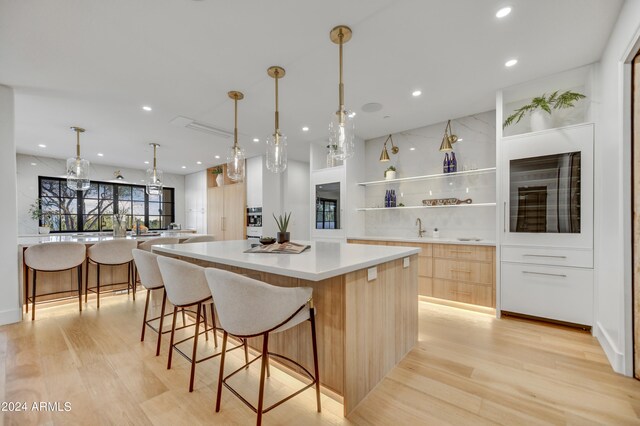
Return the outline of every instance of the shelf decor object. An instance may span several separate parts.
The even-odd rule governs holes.
[[[245,150],[238,145],[238,101],[243,99],[244,95],[238,91],[231,91],[227,93],[229,97],[234,100],[234,144],[230,149],[227,158],[227,174],[230,179],[234,181],[240,181],[244,179],[245,173]]]
[[[531,114],[531,127],[533,131],[537,131],[544,130],[550,127],[550,122],[552,110],[571,108],[575,106],[575,102],[587,97],[585,95],[568,90],[561,93],[557,90],[548,95],[544,94],[533,98],[531,102],[514,111],[511,115],[506,118],[503,124],[503,129],[510,125],[520,122],[527,112]],[[543,114],[545,111],[548,115]]]
[[[391,141],[391,150],[392,154],[398,154],[399,150],[399,147],[395,146],[393,142],[392,136],[390,133],[384,143],[382,152],[379,161],[382,162],[386,162],[390,161],[389,152],[388,154],[387,147],[387,143]]]
[[[292,212],[287,213],[289,214],[279,215],[277,218],[274,213],[273,216],[277,224],[279,230],[276,234],[277,243],[282,244],[290,241],[290,232],[287,231],[290,219]]]
[[[470,198],[462,200],[455,198],[443,198],[439,199],[428,199],[422,200],[423,206],[436,206],[453,205],[468,204],[472,204],[472,199]]]
[[[332,115],[332,119],[329,125],[329,138],[330,146],[335,146],[333,153],[334,157],[339,160],[344,160],[353,156],[354,152],[354,118],[355,114],[345,109],[344,100],[343,67],[343,45],[351,39],[352,35],[352,31],[348,26],[341,25],[331,29],[330,36],[331,41],[339,45],[339,109]]]
[[[268,170],[274,173],[279,173],[284,172],[287,167],[287,144],[286,137],[281,132],[279,126],[279,111],[278,107],[279,95],[279,90],[278,81],[285,76],[285,69],[279,66],[273,66],[267,69],[267,74],[275,80],[275,118],[274,133],[266,139],[267,146],[266,155],[266,165]]]
[[[454,134],[451,129],[451,120],[448,120],[445,130],[441,145],[439,149],[440,152],[449,152],[453,151],[452,145],[458,141],[458,136]]]
[[[163,187],[163,183],[162,180],[163,176],[163,172],[157,169],[157,149],[160,145],[156,143],[150,143],[149,145],[153,147],[153,168],[146,170],[147,177],[146,188],[146,193],[150,195],[161,195]]]
[[[385,180],[395,180],[396,178],[396,168],[393,166],[389,166],[385,171]]]
[[[90,162],[87,160],[80,157],[80,133],[85,132],[85,129],[75,126],[70,128],[75,132],[77,137],[76,152],[76,156],[67,159],[66,167],[67,183],[67,187],[72,190],[78,191],[86,191],[90,186],[89,173],[90,175]]]

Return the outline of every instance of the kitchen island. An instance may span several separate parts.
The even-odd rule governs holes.
[[[345,415],[349,414],[358,404],[413,347],[418,340],[418,247],[385,247],[358,245],[335,242],[309,242],[311,248],[300,254],[244,253],[251,245],[250,241],[240,240],[183,245],[163,245],[152,248],[155,253],[174,257],[203,266],[224,269],[279,286],[294,287],[312,287],[314,304],[317,309],[317,327],[320,380],[323,386],[342,397]],[[296,327],[269,338],[270,350],[300,361],[305,366],[313,366],[309,327]],[[256,348],[262,343],[255,339],[249,343]]]

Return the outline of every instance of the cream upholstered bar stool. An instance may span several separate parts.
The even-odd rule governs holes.
[[[183,241],[182,244],[192,243],[205,242],[213,242],[215,241],[215,237],[211,235],[200,235],[202,236],[197,236],[191,237]]]
[[[32,320],[35,320],[35,310],[37,283],[37,272],[56,272],[77,269],[78,292],[79,310],[82,311],[82,266],[86,258],[86,248],[84,244],[75,242],[56,242],[52,243],[44,243],[32,246],[26,249],[24,256],[24,260],[26,267],[26,281],[29,282],[29,271],[33,271],[32,294],[30,298],[26,293],[27,313],[29,301],[32,303]],[[67,291],[41,294],[41,296],[69,292]]]
[[[152,250],[152,246],[156,245],[171,244],[178,244],[180,240],[176,237],[157,237],[150,239],[143,242],[138,245],[138,249],[148,251],[150,252]]]
[[[174,305],[172,327],[167,367],[171,368],[173,348],[191,363],[191,369],[189,391],[193,391],[196,364],[220,355],[222,353],[217,353],[198,360],[196,359],[200,320],[204,319],[205,335],[207,330],[206,311],[202,312],[205,304],[210,304],[211,311],[212,329],[214,336],[214,344],[217,348],[216,321],[213,300],[204,273],[204,268],[200,266],[176,259],[160,255],[157,259],[168,300]],[[195,331],[193,336],[174,343],[175,330],[177,309],[189,307],[197,305],[196,312]],[[191,358],[180,350],[177,345],[192,338],[194,339]],[[229,350],[245,347],[245,363],[248,359],[246,340],[241,344]]]
[[[160,352],[162,334],[170,332],[169,330],[163,332],[163,326],[167,296],[159,267],[157,261],[158,255],[139,249],[133,249],[132,252],[136,266],[141,278],[141,283],[147,292],[143,320],[141,336],[141,341],[144,341],[146,327],[149,327],[158,334],[156,353],[157,357]],[[162,290],[163,295],[160,316],[151,319],[147,319],[151,290]],[[156,329],[151,323],[159,319],[159,324]]]
[[[96,293],[97,299],[97,307],[100,308],[101,278],[100,270],[102,265],[113,266],[128,265],[127,293],[133,289],[133,300],[135,300],[135,285],[133,279],[133,259],[132,250],[137,248],[137,242],[132,239],[115,239],[99,242],[89,247],[87,251],[87,279],[85,295],[85,302],[86,304],[89,291]],[[91,264],[96,266],[96,287],[89,287],[89,267]],[[111,283],[102,287],[107,287],[125,283]]]
[[[220,411],[222,388],[223,384],[237,396],[257,414],[257,424],[261,425],[262,415],[314,385],[316,389],[317,411],[321,411],[319,376],[315,322],[315,311],[312,300],[313,289],[306,287],[278,287],[244,276],[219,269],[207,268],[205,274],[211,293],[216,301],[220,325],[223,330],[222,355],[217,389],[216,412]],[[280,358],[296,365],[304,372],[311,382],[292,394],[268,407],[264,407],[265,372],[268,376],[268,363],[270,357]],[[314,367],[313,375],[301,364],[289,358],[268,351],[269,335],[287,330],[306,321],[310,321]],[[225,377],[224,372],[225,352],[228,334],[245,339],[262,335],[263,341],[262,354]],[[258,407],[254,406],[227,383],[228,379],[260,358],[262,359],[259,390]]]

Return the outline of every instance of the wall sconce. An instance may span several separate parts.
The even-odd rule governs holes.
[[[382,152],[379,161],[381,162],[385,162],[390,161],[390,158],[387,149],[387,144],[390,140],[391,144],[391,150],[392,154],[398,154],[399,150],[399,147],[395,146],[393,142],[392,135],[390,134],[387,138],[384,143]]]
[[[124,180],[124,179],[123,175],[122,175],[120,170],[118,170],[113,173],[113,174],[116,179],[120,180]]]
[[[452,143],[453,145],[458,139],[457,135],[454,135],[451,129],[451,120],[448,120],[445,130],[441,145],[439,149],[440,152],[449,152],[453,151]]]

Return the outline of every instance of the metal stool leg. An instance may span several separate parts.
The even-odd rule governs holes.
[[[206,305],[202,304],[199,304],[199,306],[202,305],[202,317],[204,325],[205,335],[205,340],[208,341],[208,327],[207,322]],[[199,322],[199,317],[198,320]]]
[[[89,262],[87,258],[86,262],[86,266],[85,270],[86,274],[85,293],[85,305],[88,301],[88,295],[89,277]]]
[[[316,330],[315,323],[315,309],[311,307],[310,312],[310,319],[312,338],[312,342],[314,363],[315,385],[316,389],[317,409],[318,412],[321,412],[320,384],[317,348]]]
[[[150,291],[148,288],[146,298],[145,307],[142,326],[141,337],[140,342],[144,341],[145,332],[147,324],[147,318],[148,310],[150,295]]]
[[[167,369],[171,369],[172,356],[173,350],[173,344],[174,340],[175,330],[177,311],[178,307],[174,306],[173,315],[172,327],[170,339],[169,351],[168,358]]]
[[[25,276],[25,286],[24,286],[26,311],[27,315],[29,312],[29,271],[30,267],[26,267]]]
[[[214,344],[215,348],[219,347],[218,346],[217,331],[215,315],[215,310],[214,305],[212,302],[210,305],[211,312],[212,326],[213,327],[212,332],[213,330]]]
[[[158,332],[158,336],[156,352],[156,356],[158,356],[160,352],[161,345],[161,341],[163,326],[163,321],[165,312],[166,300],[166,291],[163,287],[162,292],[163,290],[163,299],[162,303],[161,310],[160,322]]]
[[[78,288],[78,293],[79,311],[82,312],[82,264],[79,264],[77,268]]]
[[[96,293],[97,297],[97,307],[99,310],[100,306],[100,265],[99,262],[96,266],[97,272],[96,271],[97,281]]]
[[[33,276],[32,295],[32,321],[35,320],[35,310],[36,290],[36,284],[37,270],[33,270]]]
[[[218,412],[220,411],[222,391],[222,386],[224,375],[224,366],[226,351],[227,340],[228,336],[227,332],[223,330],[223,334],[222,349],[220,363],[219,379],[218,380],[216,402],[216,407],[215,411]]]
[[[202,303],[198,303],[196,316],[195,331],[193,347],[191,362],[191,368],[190,379],[189,392],[192,392],[194,383],[196,362],[197,350],[197,346],[199,334],[199,328]]]
[[[260,384],[258,404],[257,411],[257,425],[260,426],[262,419],[262,413],[264,402],[264,386],[266,370],[267,363],[268,347],[268,332],[263,337],[263,345],[262,356],[261,369]]]

